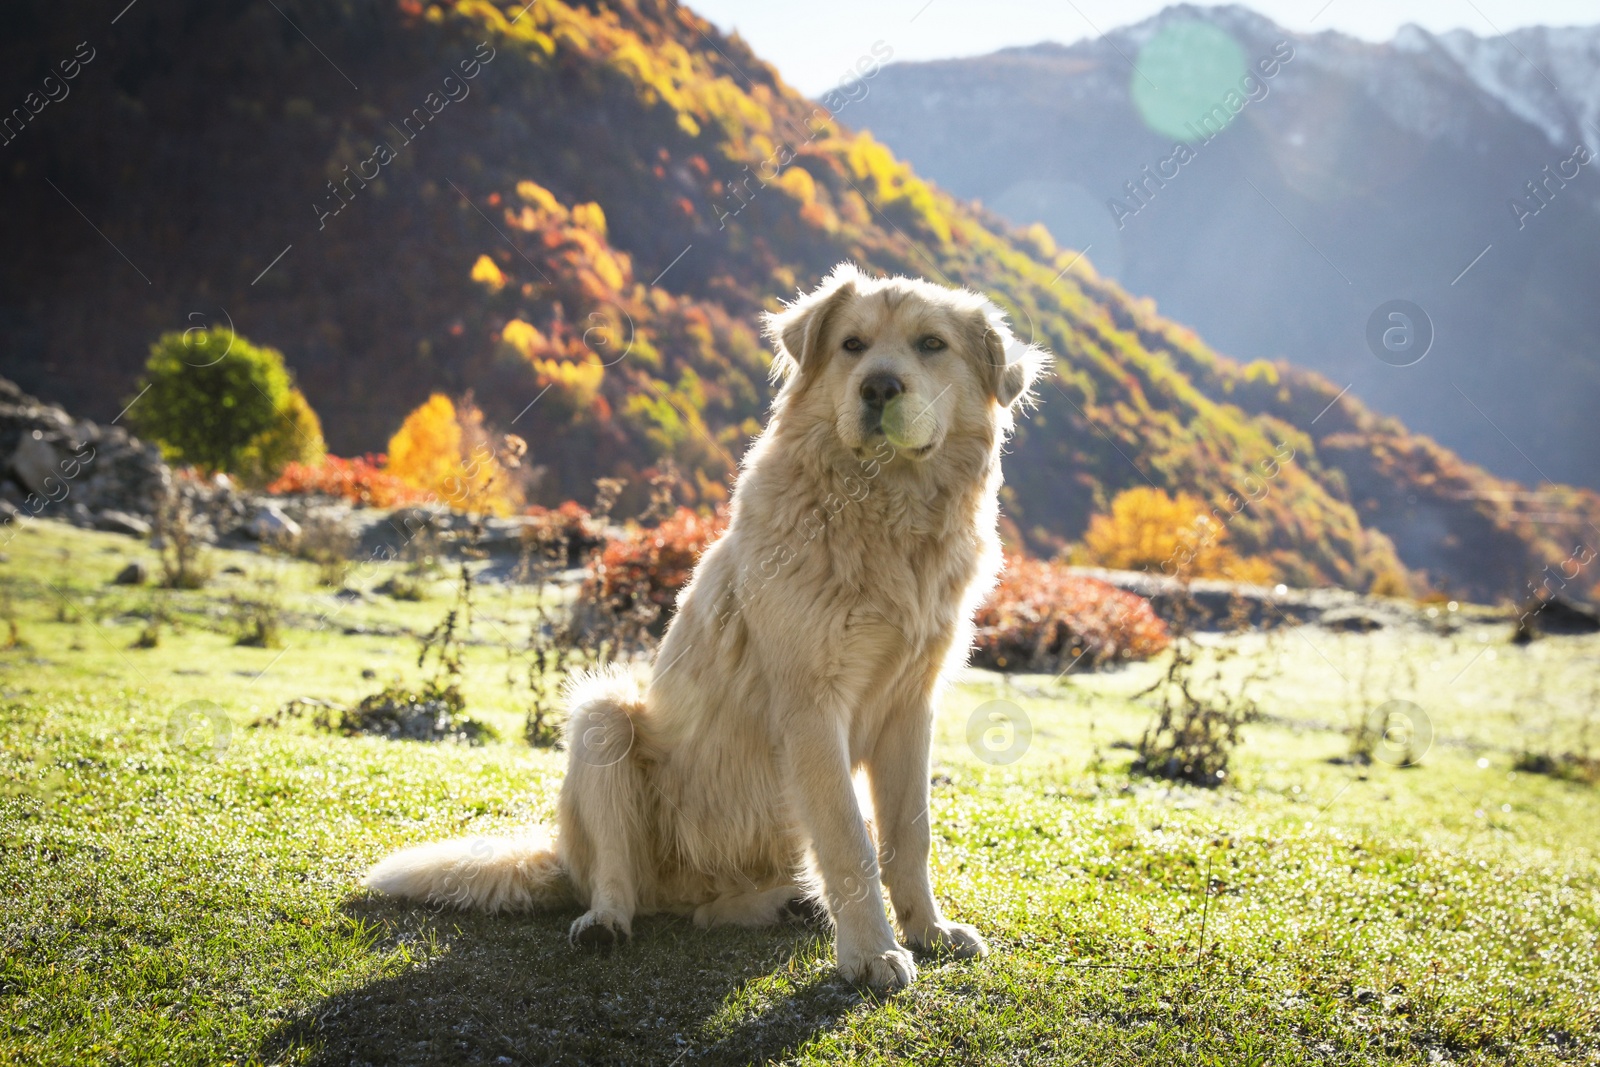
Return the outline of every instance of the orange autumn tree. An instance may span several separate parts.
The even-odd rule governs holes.
[[[1074,563],[1192,578],[1222,578],[1246,582],[1263,583],[1273,581],[1274,571],[1269,560],[1243,557],[1228,543],[1229,529],[1198,496],[1180,492],[1175,498],[1159,488],[1141,486],[1124,490],[1112,500],[1109,513],[1093,515],[1081,545],[1072,554]]]
[[[443,393],[436,393],[409,414],[389,443],[387,470],[405,484],[431,495],[441,504],[457,511],[510,515],[523,505],[522,491],[512,471],[518,467],[525,444],[511,434],[498,438],[485,427],[482,411],[467,397],[458,405]]]

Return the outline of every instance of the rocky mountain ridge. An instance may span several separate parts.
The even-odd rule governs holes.
[[[1504,478],[1600,487],[1600,427],[1590,414],[1600,398],[1600,311],[1589,283],[1600,271],[1600,181],[1593,174],[1600,133],[1600,27],[1520,29],[1505,37],[1406,28],[1391,43],[1375,44],[1331,32],[1295,35],[1247,8],[1178,5],[1136,25],[1068,46],[1048,43],[959,60],[889,64],[851,115],[929,178],[960,196],[976,198],[1014,224],[1043,223],[1055,238],[1132,292],[1150,294],[1164,314],[1193,325],[1220,349],[1243,359],[1283,359],[1322,373],[1367,403]],[[1174,166],[1175,136],[1141,109],[1150,82],[1181,87],[1194,71],[1148,46],[1178,40],[1202,59],[1248,68],[1286,46],[1293,50],[1220,134],[1181,146],[1194,157]],[[1421,309],[1429,343],[1403,367],[1373,351],[1369,330],[1397,298]],[[1219,106],[1226,84],[1173,103],[1192,125]]]

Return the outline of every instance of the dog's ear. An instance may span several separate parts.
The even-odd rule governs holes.
[[[853,264],[841,263],[813,291],[802,295],[779,312],[763,314],[764,332],[776,351],[771,371],[774,381],[786,381],[798,370],[806,370],[818,363],[819,347],[829,321],[837,311],[854,296],[860,273]]]
[[[1051,356],[1045,349],[1018,340],[1006,321],[1004,311],[987,301],[979,316],[990,391],[1001,407],[1009,409],[1018,405],[1027,406],[1036,402],[1031,389],[1051,365]]]

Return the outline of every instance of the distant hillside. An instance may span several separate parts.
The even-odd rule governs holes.
[[[1501,596],[1572,549],[1518,518],[1517,485],[1493,479],[1306,371],[1227,360],[1041,234],[1018,234],[928,185],[880,144],[816,110],[745,48],[676,4],[538,5],[249,2],[136,4],[112,24],[98,5],[29,0],[1,14],[0,93],[20,101],[87,38],[92,49],[65,99],[47,105],[5,147],[0,372],[90,418],[109,419],[128,402],[148,344],[159,332],[226,316],[242,334],[285,351],[338,453],[380,449],[406,412],[434,389],[470,390],[495,422],[527,436],[546,500],[589,495],[594,476],[636,473],[674,459],[693,499],[718,499],[771,394],[754,317],[843,259],[984,289],[1010,309],[1020,328],[1062,357],[1008,462],[1007,514],[1033,549],[1050,551],[1075,538],[1117,490],[1145,482],[1197,492],[1229,511],[1256,497],[1231,525],[1239,550],[1269,556],[1287,581],[1363,586],[1403,565],[1466,595]],[[1567,508],[1600,521],[1600,500],[1562,490]]]
[[[1285,359],[1321,372],[1373,405],[1502,476],[1535,483],[1545,477],[1599,489],[1600,305],[1592,296],[1600,262],[1600,64],[1600,28],[1528,29],[1480,38],[1459,30],[1439,37],[1413,26],[1381,46],[1329,32],[1300,38],[1243,7],[1181,7],[1071,47],[1046,43],[969,59],[889,65],[848,115],[927,177],[959,196],[980,200],[1018,224],[1044,222],[1061,244],[1085,248],[1100,269],[1239,358]],[[1437,331],[1431,354],[1414,366],[1395,368],[1373,358],[1364,339],[1370,314],[1397,297],[1423,306]],[[1208,93],[1202,75],[1161,53],[1170,40],[1237,72]],[[1247,68],[1259,75],[1230,125],[1200,123]],[[1180,139],[1194,158],[1173,160]],[[1191,31],[1196,21],[1214,29],[1212,38]],[[1164,123],[1162,100],[1176,107]]]

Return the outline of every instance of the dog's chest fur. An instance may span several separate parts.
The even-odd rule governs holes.
[[[990,457],[975,450],[944,467],[942,480],[904,465],[870,468],[870,479],[850,466],[820,472],[788,456],[764,455],[741,486],[736,532],[756,545],[755,566],[736,577],[741,602],[760,597],[779,610],[759,617],[836,620],[806,633],[766,634],[789,661],[805,667],[849,704],[878,691],[931,688],[957,640],[965,640],[973,590],[987,588],[998,560],[992,498],[998,484]]]

